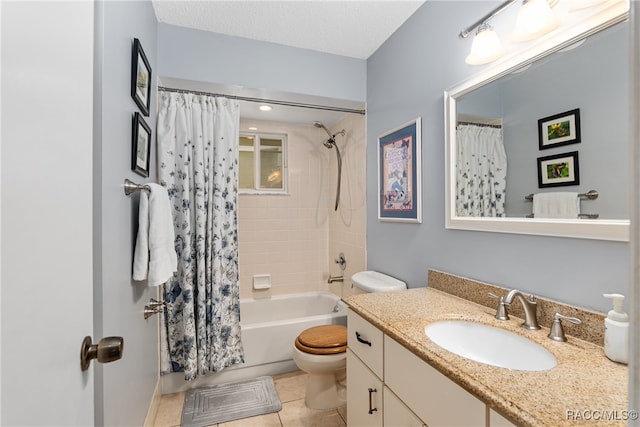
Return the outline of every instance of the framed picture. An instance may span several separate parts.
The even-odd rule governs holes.
[[[378,192],[379,196],[378,211],[378,219],[382,221],[421,223],[422,219],[421,198],[421,118],[419,117],[378,137]]]
[[[147,59],[139,40],[136,37],[133,44],[132,57],[131,95],[132,97],[144,115],[145,116],[149,116],[149,111],[151,92],[151,76],[152,70]]]
[[[136,112],[133,117],[132,148],[132,163],[131,167],[134,172],[144,177],[148,177],[149,175],[151,136],[151,130],[140,113]]]
[[[566,112],[543,118],[538,120],[539,146],[540,150],[577,143],[581,143],[580,122],[580,109],[575,109]]]
[[[537,159],[538,171],[538,188],[580,185],[579,174],[578,151],[565,153],[551,156],[541,157]]]

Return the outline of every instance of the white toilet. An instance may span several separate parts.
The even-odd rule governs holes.
[[[308,408],[325,410],[336,408],[345,404],[346,400],[346,364],[347,328],[341,325],[324,325],[307,329],[298,336],[294,344],[293,358],[299,369],[308,373],[305,397],[305,403]],[[353,285],[365,292],[386,292],[406,289],[406,283],[392,277],[373,271],[364,271],[352,275]]]

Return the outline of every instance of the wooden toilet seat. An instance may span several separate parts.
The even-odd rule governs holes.
[[[347,327],[340,325],[324,325],[310,328],[302,332],[297,338],[295,342],[296,348],[304,353],[320,355],[324,355],[337,354],[345,352],[347,347]]]

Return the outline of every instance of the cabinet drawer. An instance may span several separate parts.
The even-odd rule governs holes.
[[[384,336],[385,383],[416,415],[430,426],[481,426],[486,424],[486,405],[454,382],[390,338]]]
[[[383,379],[383,333],[369,322],[351,310],[348,310],[348,348],[352,351],[381,379]]]
[[[354,353],[348,349],[347,352],[347,425],[350,427],[382,427],[383,423],[383,408],[382,404],[383,400],[383,385],[380,379],[372,373]]]

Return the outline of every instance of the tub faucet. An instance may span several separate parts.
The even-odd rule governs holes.
[[[337,276],[333,276],[329,275],[328,282],[326,283],[332,284],[330,283],[337,282],[343,282],[344,280],[343,276],[341,275]]]
[[[504,304],[508,306],[512,303],[515,298],[519,300],[523,307],[525,316],[525,320],[522,325],[525,329],[534,330],[540,329],[537,319],[537,303],[533,295],[529,295],[528,300],[523,293],[517,289],[513,289],[504,297]]]

